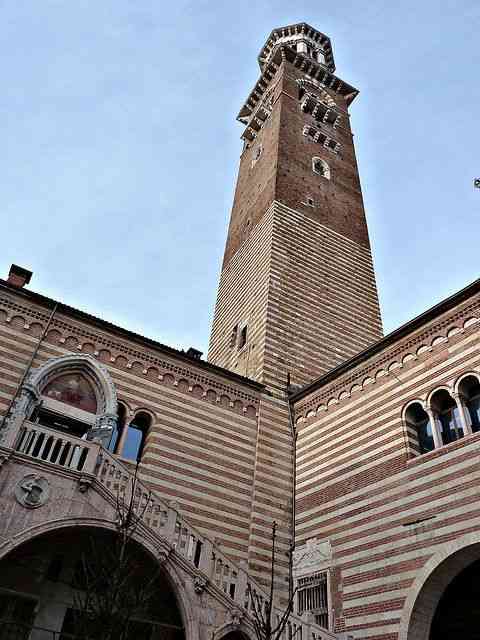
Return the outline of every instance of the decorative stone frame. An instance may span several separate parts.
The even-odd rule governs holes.
[[[251,167],[253,167],[258,161],[262,155],[263,151],[263,146],[260,142],[258,145],[253,148],[252,154]]]
[[[312,171],[316,174],[328,180],[332,179],[331,178],[331,172],[330,167],[327,162],[323,159],[319,157],[312,157]],[[322,173],[316,169],[317,162],[321,164],[323,168],[323,173]]]
[[[15,438],[25,419],[29,418],[35,409],[42,404],[42,391],[53,378],[69,373],[80,373],[86,377],[92,385],[96,395],[97,403],[97,411],[96,416],[92,417],[92,423],[87,435],[87,439],[99,438],[104,446],[108,443],[117,421],[117,393],[113,382],[107,369],[91,355],[78,354],[73,354],[51,359],[30,373],[20,389],[6,424],[6,443]]]
[[[472,371],[467,371],[461,374],[454,384],[453,387],[453,393],[455,394],[459,394],[460,392],[460,386],[463,381],[468,377],[472,377],[476,378],[480,385],[480,375],[478,371],[470,370]]]

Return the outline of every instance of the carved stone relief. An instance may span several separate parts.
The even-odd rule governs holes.
[[[297,549],[293,554],[293,578],[297,579],[326,569],[332,566],[332,551],[330,542],[327,540],[320,541],[315,538],[307,541],[305,545]]]
[[[28,474],[16,484],[14,491],[17,501],[23,506],[29,508],[38,508],[46,503],[50,494],[50,487],[47,479],[37,474]]]

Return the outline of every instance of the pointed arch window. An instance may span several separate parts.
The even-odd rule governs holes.
[[[59,375],[47,382],[40,394],[41,402],[36,408],[31,418],[35,422],[49,428],[83,438],[95,422],[98,408],[97,395],[93,385],[81,371],[71,371]]]
[[[7,421],[7,429],[19,434],[24,428],[25,421],[33,422],[49,429],[62,432],[70,436],[83,439],[98,438],[106,447],[111,437],[111,433],[116,420],[117,410],[117,397],[115,387],[106,368],[91,356],[86,354],[70,354],[65,356],[52,358],[36,369],[33,369],[19,391],[17,401]]]

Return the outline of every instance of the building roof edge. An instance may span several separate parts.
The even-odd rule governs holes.
[[[19,297],[28,299],[40,305],[50,309],[57,305],[58,312],[72,316],[82,321],[95,325],[104,330],[114,333],[120,337],[139,343],[181,360],[189,365],[210,371],[213,374],[225,377],[232,381],[260,391],[265,390],[265,385],[261,383],[206,361],[189,357],[184,351],[163,344],[157,341],[119,326],[89,313],[75,308],[33,291],[26,289],[20,289],[10,284],[5,280],[0,278],[0,291],[5,290],[9,293]]]
[[[381,351],[433,319],[471,297],[480,291],[480,279],[478,279],[435,305],[406,323],[397,328],[369,347],[303,387],[297,391],[290,394],[290,401],[293,402],[299,401],[308,395]]]

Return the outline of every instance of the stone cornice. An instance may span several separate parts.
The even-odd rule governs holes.
[[[59,345],[73,352],[93,353],[97,357],[104,350],[110,356],[102,360],[105,364],[110,364],[122,357],[126,368],[148,379],[150,372],[156,369],[156,379],[162,382],[166,374],[172,375],[176,381],[186,377],[192,388],[194,384],[217,390],[219,398],[224,393],[231,399],[230,405],[236,397],[249,404],[258,405],[260,392],[264,389],[263,385],[206,362],[195,360],[176,350],[118,327],[88,314],[60,304],[51,324],[49,333],[57,332]],[[48,320],[54,301],[29,291],[13,289],[0,280],[0,307],[7,315],[7,325],[16,317],[23,322],[22,330],[39,336]],[[85,345],[89,345],[89,350],[83,350]]]
[[[305,75],[317,81],[323,87],[327,88],[336,93],[345,97],[349,105],[358,94],[358,90],[340,79],[323,65],[300,53],[298,53],[288,46],[280,46],[271,60],[262,71],[262,74],[239,112],[237,119],[244,124],[248,123],[258,105],[259,105],[273,77],[284,60],[286,60],[305,73]]]
[[[320,46],[325,56],[326,65],[330,71],[334,72],[335,68],[331,43],[330,39],[324,34],[315,29],[306,23],[297,23],[272,30],[258,57],[259,67],[263,69],[269,58],[281,39],[292,37],[303,37]]]

